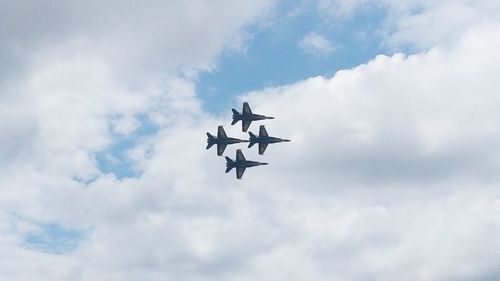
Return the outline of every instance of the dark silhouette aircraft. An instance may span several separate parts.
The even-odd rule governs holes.
[[[247,167],[252,167],[262,165],[268,165],[268,163],[259,162],[253,161],[247,161],[244,156],[240,149],[239,148],[236,152],[236,158],[234,161],[228,157],[227,156],[225,157],[227,162],[225,167],[227,167],[225,171],[226,173],[230,172],[233,168],[236,168],[236,175],[237,179],[241,179]]]
[[[252,132],[249,132],[250,138],[250,142],[248,148],[251,148],[254,144],[258,143],[258,151],[260,155],[262,155],[266,149],[268,145],[269,144],[273,143],[286,142],[290,142],[290,140],[273,137],[270,137],[267,132],[264,125],[261,125],[259,129],[259,136],[254,135]]]
[[[242,122],[242,131],[245,132],[247,131],[252,121],[262,120],[267,119],[274,119],[274,117],[268,117],[263,115],[253,114],[248,103],[244,101],[243,106],[242,112],[241,114],[236,110],[234,108],[232,109],[233,115],[233,120],[231,124],[232,125],[236,124],[237,122],[241,120]]]
[[[215,144],[217,144],[217,155],[221,157],[227,145],[232,144],[244,142],[248,142],[248,140],[243,140],[235,138],[228,138],[223,128],[223,126],[218,126],[218,128],[217,137],[215,137],[209,133],[208,132],[206,133],[208,138],[207,141],[207,145],[206,149],[208,149],[214,145]]]

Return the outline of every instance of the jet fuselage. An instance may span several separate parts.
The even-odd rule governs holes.
[[[237,121],[241,120],[244,121],[255,121],[269,119],[274,119],[274,117],[270,117],[262,115],[251,113],[253,114],[233,114],[233,120],[237,120]]]
[[[215,144],[225,144],[227,145],[232,144],[246,142],[250,142],[247,140],[241,140],[241,139],[226,137],[228,138],[216,138],[212,140],[213,139],[207,139],[207,143],[215,142],[213,143]]]
[[[268,165],[268,163],[262,162],[252,161],[244,160],[242,161],[234,161],[231,163],[226,163],[226,167],[228,167],[239,168],[237,167],[244,168],[251,167],[263,165]]]
[[[286,139],[279,138],[275,137],[267,137],[259,136],[252,140],[252,142],[259,143],[273,143],[286,142],[290,142],[290,140]]]

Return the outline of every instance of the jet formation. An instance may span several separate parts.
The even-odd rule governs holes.
[[[272,143],[287,142],[291,140],[269,136],[264,125],[261,125],[259,129],[259,135],[257,136],[250,132],[249,133],[249,140],[245,140],[236,138],[228,137],[225,132],[223,126],[219,125],[216,137],[207,132],[207,145],[206,150],[210,149],[213,145],[217,145],[217,155],[222,156],[227,145],[240,143],[249,142],[248,148],[250,148],[257,143],[259,155],[263,155],[268,145]],[[246,169],[246,168],[255,166],[268,165],[268,163],[255,161],[246,160],[241,149],[237,149],[235,161],[225,155],[226,163],[226,173],[229,173],[234,167],[236,170],[236,178],[241,179]],[[267,119],[274,119],[274,117],[266,116],[252,113],[252,112],[248,103],[244,101],[242,112],[241,114],[233,108],[233,120],[231,125],[235,125],[238,121],[242,121],[242,131],[247,132],[252,122]]]

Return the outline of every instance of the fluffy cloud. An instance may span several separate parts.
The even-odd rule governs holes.
[[[116,66],[116,70],[131,71],[133,76],[153,71],[177,70],[178,66],[194,67],[192,66],[208,67],[213,59],[223,45],[238,42],[238,33],[234,32],[271,6],[273,2],[265,1],[244,1],[237,4],[230,1],[216,1],[209,4],[203,1],[192,1],[181,4],[170,1],[160,1],[152,0],[139,3],[132,1],[112,1],[104,3],[100,1],[86,1],[78,4],[61,1],[42,3],[35,1],[26,1],[21,4],[7,0],[0,4],[0,35],[4,42],[0,50],[1,57],[15,62],[11,64],[2,64],[2,66],[11,68],[14,63],[25,62],[38,53],[39,48],[54,48],[61,44],[70,44],[77,42],[85,46],[85,50],[104,57]],[[232,13],[222,13],[223,9]]]
[[[25,148],[24,153],[43,169],[53,169],[56,174],[66,170],[65,175],[71,175],[82,179],[94,177],[98,172],[89,153],[95,153],[113,141],[111,133],[129,134],[139,126],[138,116],[152,114],[155,121],[167,119],[174,116],[200,110],[192,92],[192,75],[196,75],[197,70],[210,68],[213,58],[238,36],[237,30],[267,10],[271,4],[262,2],[242,2],[238,4],[222,1],[208,5],[198,1],[181,4],[162,1],[151,1],[138,5],[131,2],[103,3],[92,1],[79,4],[69,4],[65,2],[43,3],[33,2],[17,3],[8,1],[0,4],[0,36],[3,42],[0,52],[0,58],[5,58],[5,79],[0,82],[1,91],[2,121],[4,133],[0,139],[3,148],[0,154],[2,162],[7,163]],[[158,108],[160,103],[169,107],[167,113],[161,113]],[[233,11],[221,16],[222,7]]]
[[[436,176],[446,176],[449,171],[454,178],[458,174],[478,177],[484,172],[484,177],[495,177],[496,145],[498,134],[495,123],[497,95],[495,84],[497,68],[496,43],[485,39],[498,36],[495,26],[469,32],[454,49],[435,48],[425,53],[407,57],[399,54],[389,57],[381,55],[369,63],[350,70],[339,71],[333,79],[317,77],[295,85],[257,95],[256,103],[261,104],[269,111],[269,96],[278,97],[281,119],[286,120],[286,128],[279,128],[280,122],[272,123],[279,132],[292,131],[300,139],[300,149],[311,162],[321,159],[328,167],[342,175],[344,171],[372,181],[379,177],[391,179],[402,175],[404,182]],[[310,151],[309,146],[326,148],[326,151]],[[484,55],[480,58],[476,57],[478,52]],[[376,165],[380,161],[387,166]]]
[[[70,3],[62,1],[48,3],[4,1],[0,5],[0,61],[0,113],[2,129],[0,136],[0,203],[0,214],[5,224],[0,233],[0,240],[11,241],[2,244],[2,253],[12,261],[0,266],[0,275],[8,276],[10,280],[74,280],[86,278],[79,268],[84,260],[44,252],[30,246],[26,239],[29,235],[44,235],[43,225],[56,225],[81,231],[86,238],[96,226],[99,215],[108,215],[106,222],[123,214],[125,202],[134,194],[126,191],[121,200],[115,197],[116,212],[108,201],[121,183],[112,176],[103,174],[100,170],[95,155],[123,137],[129,137],[147,121],[160,128],[179,126],[203,114],[195,97],[193,80],[199,71],[210,69],[216,56],[226,47],[235,47],[242,42],[239,31],[246,25],[265,15],[273,3],[268,1],[218,1],[208,4],[202,1],[192,1],[180,4],[169,1],[149,1],[139,4],[131,1]],[[129,153],[139,169],[148,147],[142,143]],[[25,231],[17,231],[15,225],[26,225]],[[95,188],[87,188],[87,184],[93,181]],[[104,197],[94,198],[91,194]]]
[[[345,280],[495,280],[500,246],[498,213],[500,209],[496,169],[500,152],[496,147],[500,133],[493,122],[497,119],[495,81],[500,71],[496,54],[500,41],[485,40],[500,36],[500,25],[470,31],[454,48],[436,48],[418,55],[381,56],[354,69],[341,71],[331,78],[316,77],[295,84],[254,93],[242,98],[251,102],[254,111],[275,115],[277,119],[269,121],[268,132],[273,135],[292,138],[293,142],[269,147],[265,159],[271,166],[248,169],[244,181],[234,181],[234,175],[223,175],[224,160],[205,150],[199,133],[225,122],[204,116],[174,130],[162,130],[150,144],[154,153],[143,160],[144,172],[140,178],[116,182],[112,177],[99,179],[78,195],[82,209],[93,201],[94,207],[86,216],[94,230],[72,257],[81,262],[79,269],[83,280],[121,280],[125,279],[242,280],[330,280],[334,278]],[[261,159],[254,151],[246,150],[247,159]],[[228,127],[228,134],[240,136],[239,128]],[[232,156],[235,148],[231,146],[226,154]]]
[[[318,0],[318,7],[327,17],[342,18],[348,17],[358,12],[377,9],[382,11],[386,16],[384,20],[386,26],[380,29],[380,33],[383,35],[386,46],[397,49],[402,46],[418,50],[425,49],[444,44],[451,46],[458,41],[466,30],[471,29],[478,25],[500,21],[500,5],[498,1],[448,0],[427,0],[423,1],[409,0],[384,0],[380,1],[366,0]]]

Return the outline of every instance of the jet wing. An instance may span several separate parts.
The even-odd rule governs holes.
[[[252,112],[248,103],[246,102],[244,102],[243,105],[243,109],[242,114],[252,114]]]
[[[223,126],[218,126],[217,138],[227,138],[227,136],[223,128]]]
[[[246,161],[246,160],[241,150],[239,148],[236,153],[236,161]]]
[[[266,130],[264,125],[262,125],[260,126],[259,137],[268,137],[268,134]]]
[[[241,179],[245,171],[246,167],[237,167],[236,169],[236,173],[237,179]]]
[[[225,144],[217,144],[217,154],[218,156],[222,156],[223,153],[227,145]]]
[[[259,148],[258,146],[259,152],[259,154],[262,155],[265,151],[268,145],[268,143],[259,143]]]
[[[250,120],[242,120],[242,131],[245,132],[247,131],[252,121]]]

